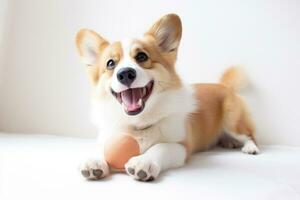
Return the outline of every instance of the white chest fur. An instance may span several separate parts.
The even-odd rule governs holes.
[[[185,121],[186,116],[181,116],[178,114],[179,115],[175,115],[167,117],[161,120],[155,124],[145,129],[139,130],[132,130],[131,135],[138,141],[141,151],[141,153],[145,152],[148,148],[155,144],[162,143],[175,143],[183,141],[186,138]]]
[[[138,116],[128,116],[123,112],[121,107],[118,102],[113,99],[102,101],[93,102],[91,115],[92,121],[99,129],[99,140],[101,143],[110,137],[115,134],[128,134],[128,131],[138,142],[141,149],[141,153],[145,152],[151,146],[158,143],[175,143],[183,141],[186,137],[185,123],[187,116],[196,108],[196,101],[193,95],[193,90],[190,86],[186,86],[179,89],[167,92],[164,93],[162,98],[161,93],[159,98],[164,100],[159,102],[155,101],[155,96],[153,97],[154,101],[150,99],[147,106],[142,114]]]

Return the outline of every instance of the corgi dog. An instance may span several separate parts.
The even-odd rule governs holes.
[[[182,34],[182,26],[180,18],[175,14],[168,14],[159,19],[141,38],[127,39],[111,43],[92,30],[84,29],[80,30],[76,37],[76,43],[79,54],[83,62],[86,66],[92,89],[91,96],[91,115],[92,121],[99,129],[99,142],[102,143],[113,134],[129,133],[139,143],[141,154],[130,159],[125,165],[125,171],[136,180],[147,181],[156,179],[162,171],[183,166],[191,154],[208,149],[218,144],[224,147],[232,148],[241,147],[242,152],[249,154],[255,154],[259,153],[255,138],[255,129],[245,103],[237,93],[241,87],[245,85],[245,78],[238,68],[232,67],[225,71],[218,84],[185,84],[175,70],[177,54]],[[103,149],[96,159],[89,160],[81,165],[81,172],[88,179],[100,179],[105,177],[110,173],[110,169],[103,156]]]

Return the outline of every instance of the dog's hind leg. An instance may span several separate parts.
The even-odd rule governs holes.
[[[256,144],[255,135],[255,128],[252,121],[251,117],[243,100],[238,96],[234,94],[232,94],[225,102],[224,107],[224,111],[223,128],[226,133],[228,135],[241,143],[242,143],[242,152],[250,154],[255,154],[259,153],[259,150]]]
[[[221,78],[220,83],[227,87],[228,91],[222,107],[223,109],[223,130],[228,134],[235,139],[239,141],[243,144],[242,151],[249,154],[256,154],[260,152],[256,144],[255,137],[255,129],[250,115],[247,109],[247,107],[242,98],[236,94],[241,88],[245,87],[247,82],[245,76],[239,68],[233,67],[225,71]]]
[[[223,148],[226,148],[233,149],[242,147],[242,143],[238,140],[228,134],[224,132],[220,137],[217,143],[217,145]]]

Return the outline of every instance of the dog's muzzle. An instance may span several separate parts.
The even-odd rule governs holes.
[[[152,79],[146,86],[137,88],[130,88],[120,92],[115,92],[112,88],[111,91],[114,97],[115,96],[118,101],[122,106],[125,112],[129,115],[136,115],[143,111],[146,102],[152,93],[154,82]],[[130,72],[125,72],[126,76],[129,76]],[[125,80],[127,81],[126,84],[129,80]]]

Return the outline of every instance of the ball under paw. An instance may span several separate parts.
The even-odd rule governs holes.
[[[124,166],[131,157],[137,156],[140,154],[140,150],[138,142],[132,137],[128,135],[121,135],[123,136],[119,136],[112,138],[107,142],[106,143],[104,147],[104,155],[105,159],[109,166],[115,169],[120,170],[124,170]]]

